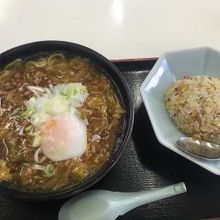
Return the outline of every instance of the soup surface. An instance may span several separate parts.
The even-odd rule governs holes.
[[[59,189],[65,186],[79,183],[102,167],[109,159],[119,137],[122,129],[122,120],[124,111],[119,101],[112,84],[102,70],[87,59],[80,57],[76,57],[68,58],[61,54],[54,54],[47,57],[42,57],[26,62],[18,59],[6,66],[0,73],[0,181],[4,181],[12,183],[15,187],[19,187],[24,190],[43,190],[50,191]]]

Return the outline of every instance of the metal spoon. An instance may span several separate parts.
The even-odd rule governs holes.
[[[128,193],[120,192],[114,192],[103,190],[98,190],[88,191],[81,194],[67,201],[61,208],[59,212],[59,220],[89,220],[93,219],[98,220],[115,220],[118,216],[123,215],[129,211],[139,206],[158,200],[166,198],[186,192],[186,185],[182,182],[177,184],[162,188],[157,189],[138,192],[132,192]]]
[[[220,159],[220,146],[217,144],[211,143],[206,141],[198,140],[194,139],[190,137],[181,137],[177,142],[177,147],[183,151],[194,156],[204,159],[211,160],[216,160]]]

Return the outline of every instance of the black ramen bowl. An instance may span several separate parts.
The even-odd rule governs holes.
[[[113,167],[119,159],[123,152],[128,142],[132,130],[134,118],[134,112],[130,93],[129,92],[129,88],[125,80],[119,70],[107,59],[98,53],[88,48],[74,43],[59,41],[40,41],[19,46],[9,50],[0,54],[0,70],[6,65],[16,59],[19,58],[26,60],[31,59],[47,54],[55,53],[56,52],[60,52],[68,56],[79,56],[87,58],[96,64],[104,70],[111,81],[115,87],[120,101],[121,101],[123,107],[126,111],[123,122],[123,128],[121,136],[118,139],[116,146],[115,146],[109,161],[97,172],[81,182],[76,185],[71,185],[63,188],[56,191],[45,192],[45,191],[40,192],[38,191],[27,191],[13,187],[8,184],[4,183],[0,183],[0,194],[18,199],[29,201],[42,201],[60,199],[75,195],[87,189],[96,183],[104,177]]]

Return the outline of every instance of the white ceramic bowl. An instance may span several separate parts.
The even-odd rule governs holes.
[[[176,146],[176,141],[181,137],[186,135],[179,130],[178,130],[173,120],[169,116],[166,110],[164,100],[164,92],[176,79],[180,79],[184,76],[201,75],[220,76],[220,52],[208,47],[201,48],[189,49],[165,53],[160,57],[144,81],[141,87],[141,94],[156,136],[159,142],[166,147],[184,157],[215,174],[220,176],[220,160],[214,161],[210,161],[194,157],[180,150]]]

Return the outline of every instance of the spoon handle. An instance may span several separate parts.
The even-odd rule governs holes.
[[[181,194],[187,191],[186,188],[185,184],[182,182],[180,182],[180,183],[165,187],[153,190],[150,190],[132,193],[124,193],[124,200],[123,198],[124,208],[120,211],[122,211],[120,215],[122,215],[131,210],[139,206],[146,204],[162,199]]]

